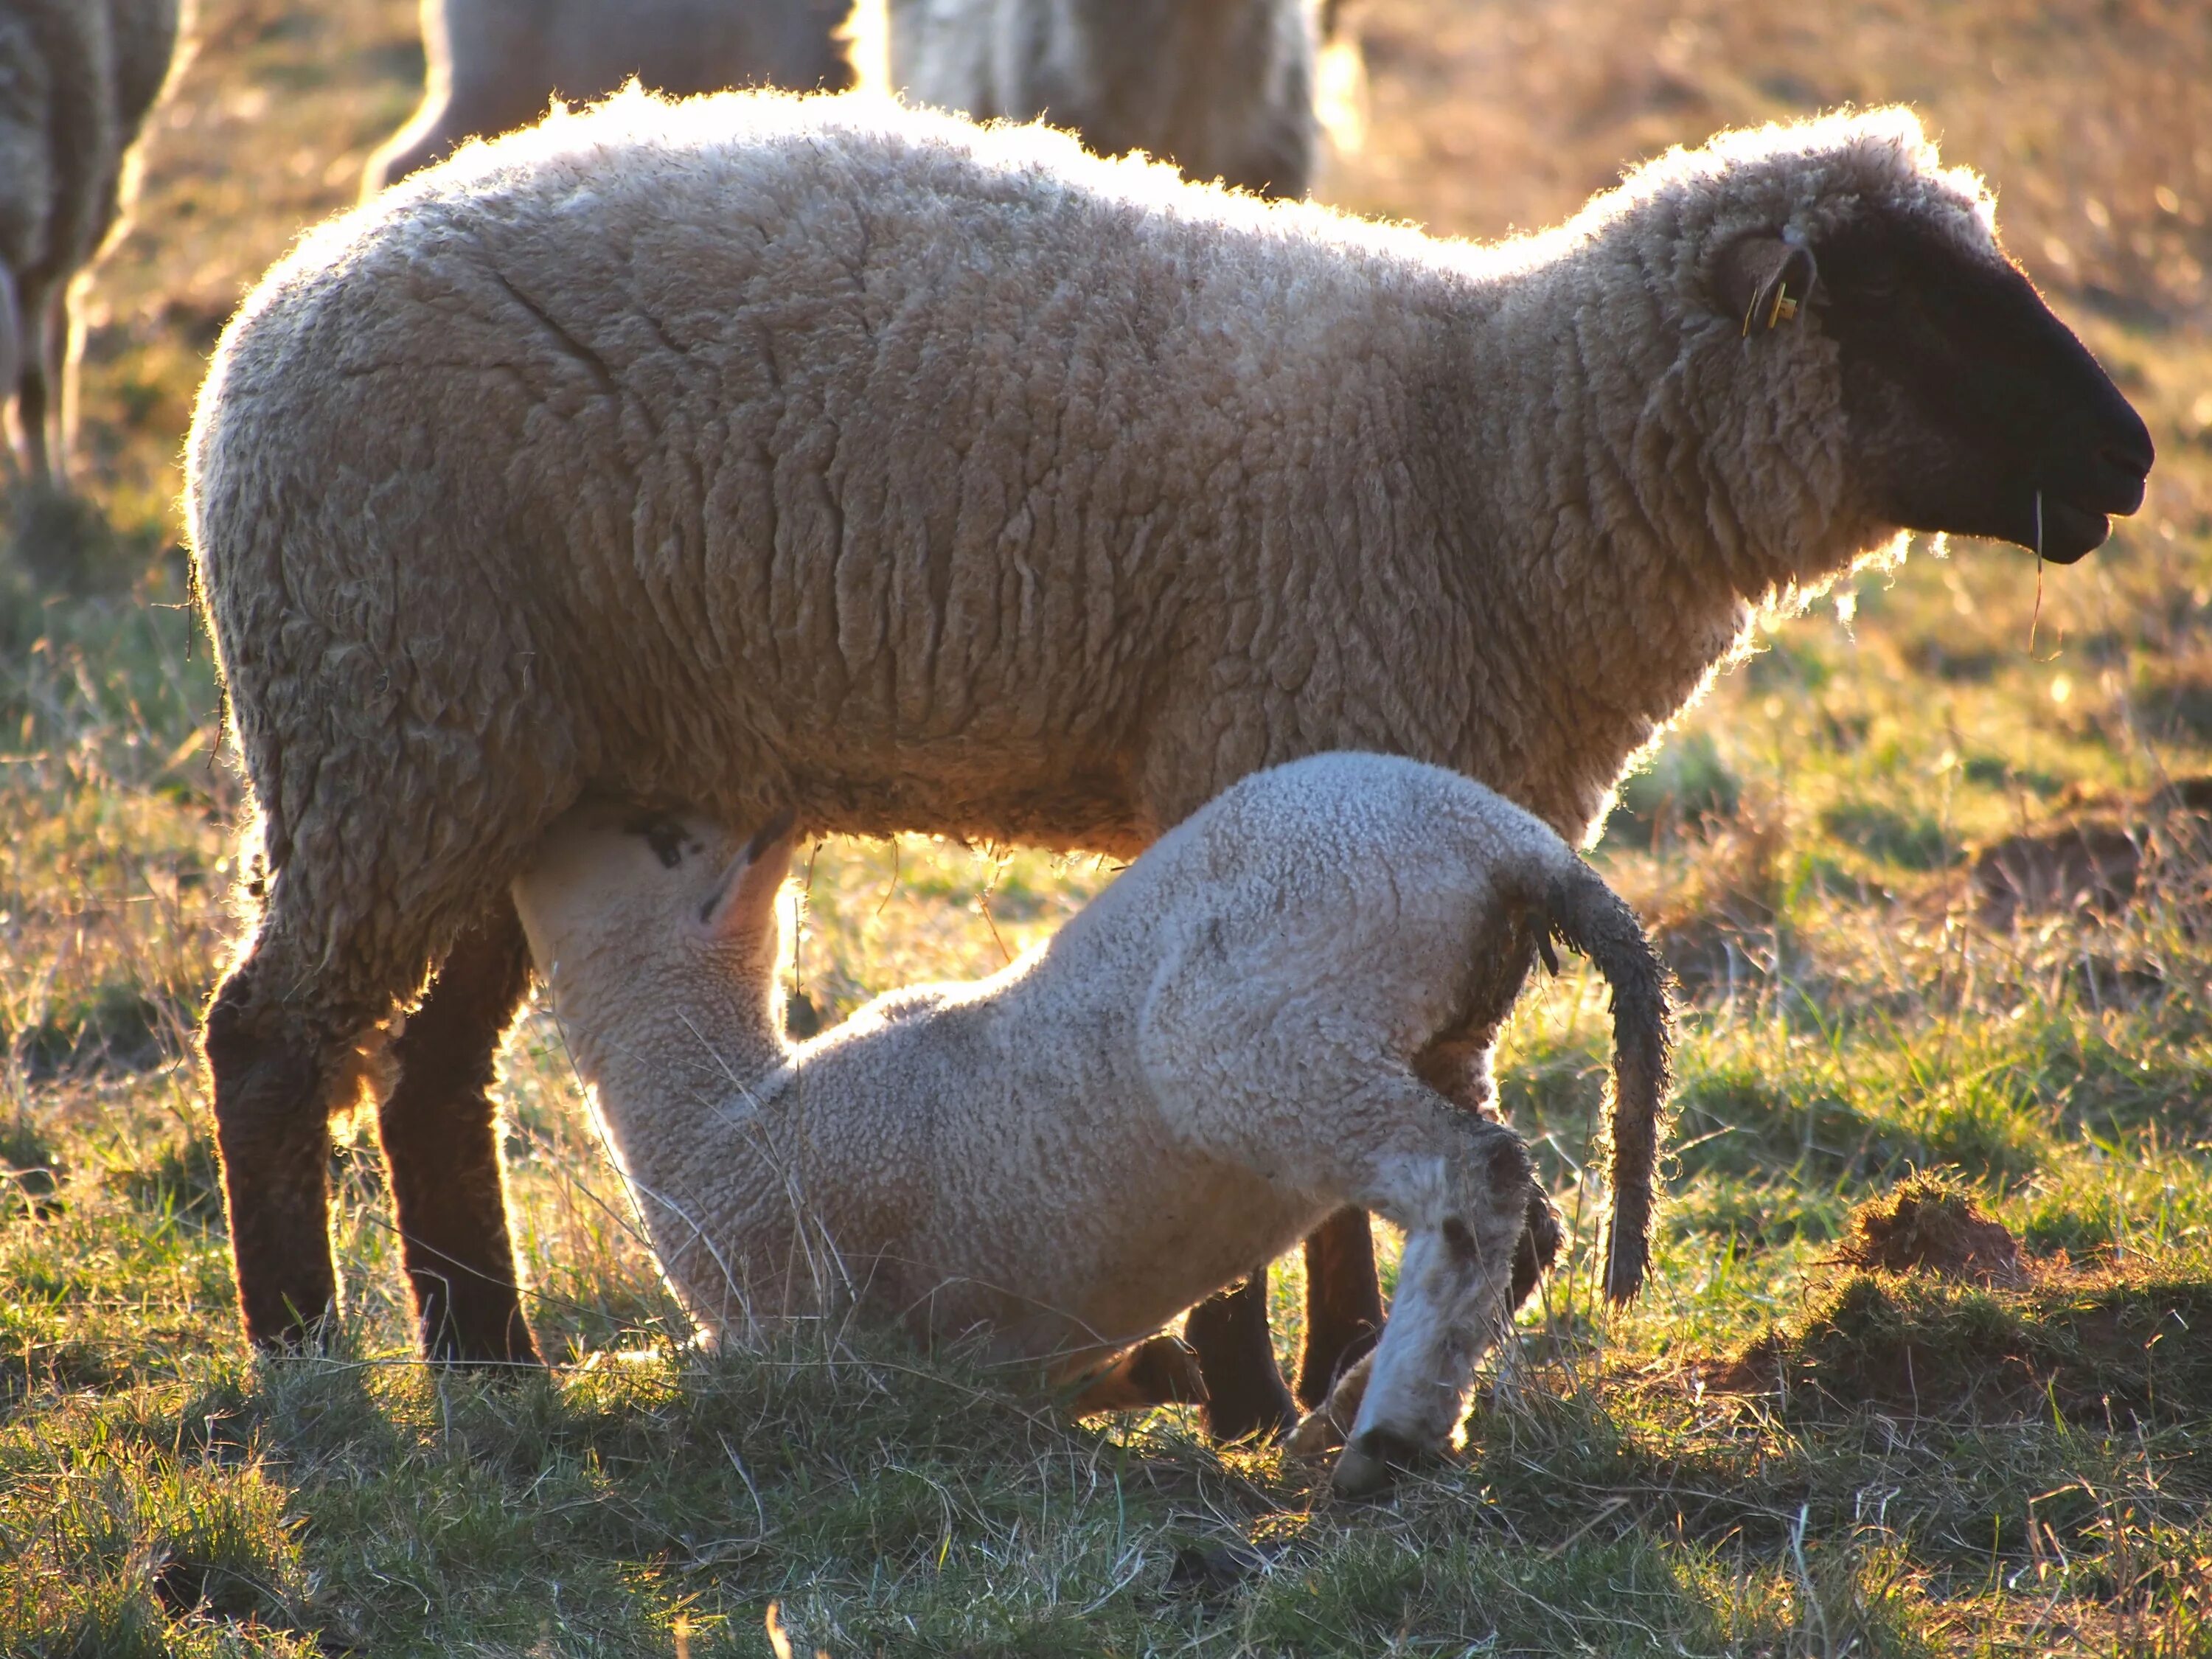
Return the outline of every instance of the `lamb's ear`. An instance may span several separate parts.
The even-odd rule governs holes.
[[[750,932],[763,926],[788,873],[797,839],[793,833],[794,814],[787,808],[764,824],[735,860],[701,910],[701,919],[711,933],[718,934],[738,930]]]
[[[1717,296],[1729,314],[1741,320],[1741,333],[1746,337],[1771,330],[1796,318],[1813,291],[1818,266],[1810,246],[1789,231],[1778,234],[1758,233],[1741,238],[1722,252],[1715,275]]]

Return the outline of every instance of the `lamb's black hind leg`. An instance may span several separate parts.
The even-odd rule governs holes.
[[[511,902],[502,894],[485,916],[460,936],[393,1048],[400,1075],[380,1112],[379,1127],[424,1353],[433,1360],[461,1364],[539,1364],[540,1358],[522,1311],[507,1216],[495,1109],[489,1096],[497,1047],[527,988],[530,964],[526,941]]]
[[[1267,1270],[1262,1265],[1245,1283],[1207,1299],[1191,1310],[1185,1323],[1184,1340],[1197,1352],[1206,1397],[1204,1412],[1206,1431],[1216,1440],[1275,1439],[1286,1433],[1297,1422],[1298,1412],[1275,1359],[1268,1322]]]

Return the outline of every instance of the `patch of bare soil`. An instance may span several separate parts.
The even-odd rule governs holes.
[[[2212,776],[2178,781],[2137,801],[2081,811],[2068,822],[2007,837],[1978,851],[1969,873],[1983,921],[2004,928],[2022,917],[2080,910],[2112,915],[2133,902],[2148,876],[2185,879],[2200,875],[2212,860]]]

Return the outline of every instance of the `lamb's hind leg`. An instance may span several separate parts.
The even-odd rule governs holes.
[[[540,1359],[523,1313],[507,1222],[495,1109],[489,1095],[498,1045],[528,985],[528,946],[510,901],[502,894],[478,922],[462,933],[393,1048],[400,1074],[380,1109],[379,1126],[423,1351],[433,1360],[466,1364],[538,1364]]]

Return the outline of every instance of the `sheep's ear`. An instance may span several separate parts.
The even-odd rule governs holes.
[[[1729,314],[1739,319],[1743,337],[1766,331],[1793,319],[1812,294],[1818,267],[1811,247],[1788,232],[1778,234],[1755,234],[1741,239],[1723,252],[1715,278],[1718,298]]]
[[[785,877],[788,874],[796,842],[793,812],[786,809],[763,825],[734,861],[702,909],[701,919],[712,933],[757,930],[771,911]]]

